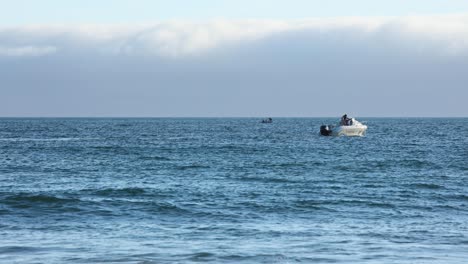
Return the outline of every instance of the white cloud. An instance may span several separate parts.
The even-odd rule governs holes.
[[[390,40],[392,44],[418,51],[427,50],[444,54],[456,54],[468,51],[468,15],[447,15],[443,16],[384,17],[358,17],[325,18],[297,20],[238,20],[234,21],[222,20],[203,22],[172,21],[148,24],[130,25],[92,25],[58,26],[42,25],[13,27],[0,29],[0,42],[9,44],[0,46],[0,55],[7,56],[37,56],[49,54],[55,52],[59,49],[64,51],[83,50],[111,54],[150,54],[173,57],[199,54],[218,48],[257,41],[270,37],[288,33],[301,31],[305,34],[327,37],[327,34],[348,34],[355,35],[361,40],[370,42],[383,37]]]
[[[28,46],[8,47],[0,46],[0,56],[20,57],[23,56],[41,56],[53,53],[57,51],[57,48],[52,46]]]

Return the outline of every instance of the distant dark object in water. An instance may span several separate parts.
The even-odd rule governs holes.
[[[330,126],[328,125],[322,125],[320,128],[320,134],[324,136],[330,136],[332,134],[332,130]]]
[[[266,118],[268,119],[264,119],[260,122],[263,123],[272,123],[272,118]]]

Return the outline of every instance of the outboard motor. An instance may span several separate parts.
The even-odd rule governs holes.
[[[322,125],[320,128],[320,134],[323,136],[330,136],[332,132],[332,131],[329,125]]]

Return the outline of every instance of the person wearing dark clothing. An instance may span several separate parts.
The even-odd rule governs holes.
[[[346,125],[344,126],[348,125],[348,120],[349,120],[347,116],[347,114],[344,114],[341,119],[341,125]]]

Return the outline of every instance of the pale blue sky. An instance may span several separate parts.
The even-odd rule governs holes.
[[[192,19],[228,18],[232,19],[243,18],[268,19],[292,19],[314,17],[359,16],[399,16],[429,14],[468,13],[468,0],[452,0],[448,1],[438,0],[328,0],[290,0],[286,1],[272,0],[123,0],[13,0],[0,0],[0,25],[7,25],[56,23],[125,23],[146,22],[171,19]]]

